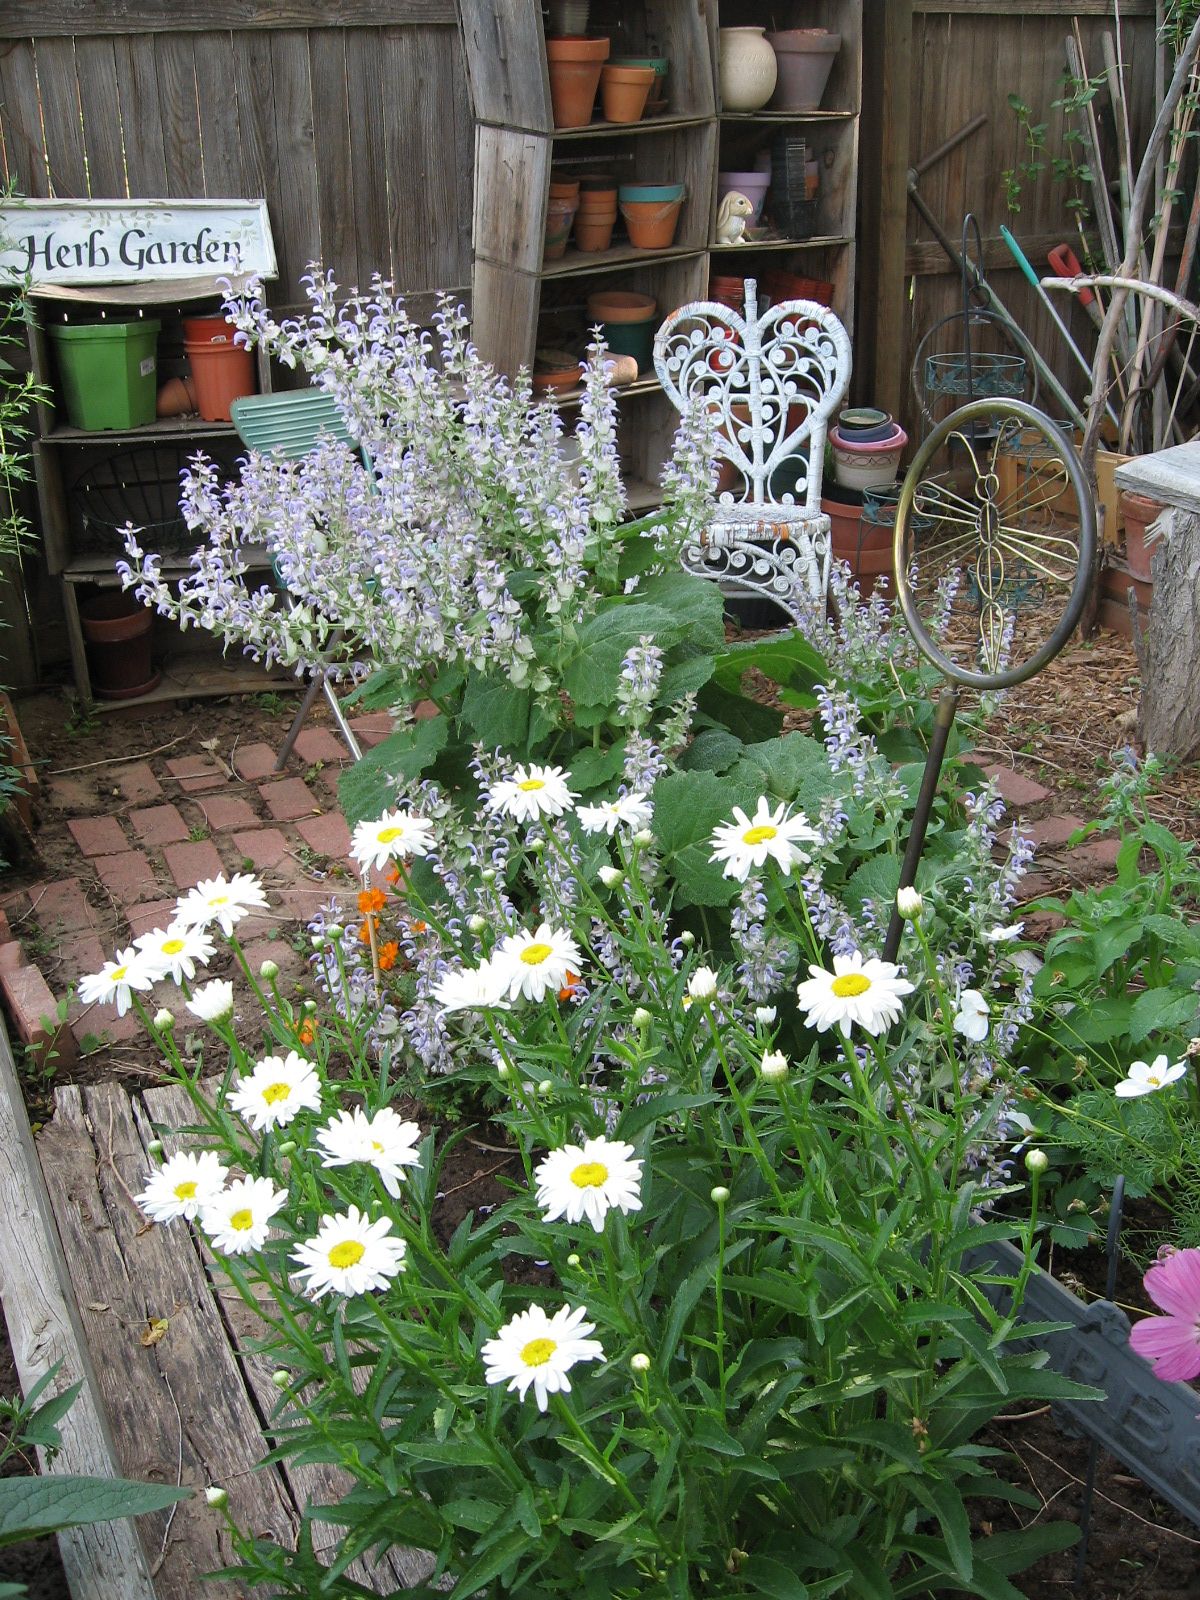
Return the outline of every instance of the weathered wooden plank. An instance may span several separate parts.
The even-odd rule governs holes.
[[[75,60],[91,196],[98,198],[126,198],[127,190],[121,123],[117,110],[119,103],[115,46],[112,38],[78,38],[75,42]]]
[[[330,26],[373,27],[385,24],[429,23],[454,24],[457,15],[453,0],[187,0],[181,5],[168,0],[109,0],[101,7],[93,0],[7,0],[0,17],[0,38],[98,34],[135,34],[209,29],[268,30],[280,27]]]
[[[913,10],[917,13],[1007,17],[1023,15],[1051,16],[1069,21],[1072,16],[1103,16],[1111,18],[1113,7],[1112,0],[1007,0],[1007,4],[1001,0],[914,0]],[[1121,0],[1121,12],[1124,17],[1155,16],[1154,0]]]
[[[409,115],[389,119],[386,132],[389,221],[396,283],[400,289],[434,288],[463,279],[465,262],[460,225],[456,159],[453,141],[447,140],[445,130],[456,100],[456,85],[461,73],[456,36],[436,28],[392,28],[383,30],[384,81],[393,100],[406,99]]]
[[[61,1364],[49,1393],[57,1394],[79,1382],[84,1387],[59,1425],[62,1447],[52,1462],[39,1450],[41,1472],[119,1477],[113,1441],[86,1343],[6,1035],[0,1021],[0,1294],[18,1375],[26,1393],[56,1362]],[[133,1523],[125,1521],[65,1532],[58,1543],[73,1600],[156,1600],[148,1563]]]
[[[242,172],[243,193],[266,196],[282,276],[282,252],[285,242],[281,233],[277,194],[276,146],[271,87],[271,61],[269,35],[256,34],[234,34],[232,41],[234,63],[232,84],[236,97]]]
[[[277,195],[282,232],[288,255],[286,272],[282,259],[280,277],[286,283],[297,283],[312,263],[321,261],[322,249],[310,67],[306,33],[299,30],[278,30],[270,35],[278,176]]]
[[[272,1538],[288,1538],[292,1514],[276,1477],[254,1471],[260,1454],[257,1417],[227,1343],[196,1248],[184,1227],[147,1227],[131,1196],[143,1186],[149,1166],[124,1090],[113,1084],[82,1091],[72,1086],[57,1091],[56,1116],[43,1135],[43,1165],[85,1329],[96,1364],[122,1467],[130,1476],[202,1486],[216,1482],[229,1491],[231,1511],[242,1526]],[[198,1498],[181,1503],[169,1527],[166,1516],[148,1519],[147,1547],[163,1557],[155,1581],[160,1600],[194,1600],[197,1575],[228,1563],[232,1555],[224,1523]],[[140,1341],[151,1320],[168,1318],[167,1335],[147,1349]],[[221,1600],[240,1600],[241,1587],[225,1581],[205,1588]]]
[[[193,37],[188,33],[156,35],[154,42],[158,68],[159,98],[157,106],[142,108],[142,118],[157,117],[162,123],[167,183],[165,193],[166,197],[196,197],[204,194],[203,145],[198,109]],[[140,137],[140,125],[126,126],[125,131],[127,145]]]
[[[244,194],[239,112],[236,95],[231,92],[234,62],[231,34],[227,31],[210,30],[194,37],[194,57],[198,114],[203,133],[204,193],[211,198],[232,198]]]
[[[346,52],[346,31],[322,28],[308,33],[312,123],[316,135],[315,164],[322,265],[333,271],[337,284],[349,287],[358,284],[360,276],[356,222],[359,211],[368,209],[372,204],[369,176],[364,174],[364,196],[359,199],[351,151],[350,94]],[[370,263],[366,276],[381,268],[381,261]]]
[[[3,129],[8,178],[16,183],[17,192],[31,197],[44,198],[51,194],[43,146],[34,49],[31,42],[18,40],[0,52],[0,125]]]
[[[162,119],[145,115],[146,107],[157,107],[159,103],[158,65],[153,38],[148,36],[127,36],[115,40],[115,60],[118,82],[118,102],[124,137],[125,159],[131,196],[147,198],[165,196],[167,189],[167,172]],[[134,135],[125,130],[136,130]]]
[[[524,0],[461,0],[460,9],[471,97],[476,117],[487,122],[548,132],[552,130],[549,82],[541,24],[536,9]]]
[[[353,87],[349,102],[350,156],[354,174],[355,214],[354,224],[358,254],[357,284],[365,288],[374,272],[379,272],[386,280],[394,277],[390,229],[388,225],[386,129],[391,114],[385,112],[382,53],[378,31],[351,30],[345,36],[347,78]]]
[[[79,109],[73,39],[58,38],[38,41],[36,53],[44,139],[52,194],[59,198],[81,198],[89,195],[82,126]]]

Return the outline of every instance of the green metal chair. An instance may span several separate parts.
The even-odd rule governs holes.
[[[231,405],[231,417],[241,439],[249,448],[293,460],[303,458],[324,437],[350,444],[354,443],[334,399],[322,390],[311,388],[236,399]],[[315,669],[300,706],[279,751],[274,770],[282,771],[298,736],[319,694],[324,694],[338,728],[354,760],[361,759],[362,749],[344,714],[337,695],[324,667]],[[335,644],[343,635],[341,629],[334,637]],[[364,452],[364,463],[370,464]]]

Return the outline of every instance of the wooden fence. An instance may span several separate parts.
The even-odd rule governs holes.
[[[301,300],[300,277],[319,258],[342,286],[365,285],[377,270],[408,292],[469,286],[473,132],[454,4],[449,0],[99,0],[8,0],[0,9],[0,160],[5,175],[26,195],[62,198],[148,196],[266,197],[279,259],[280,278],[270,297],[279,305]]]

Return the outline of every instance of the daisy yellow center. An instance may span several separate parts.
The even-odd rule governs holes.
[[[378,835],[378,842],[385,844],[389,844],[402,837],[404,831],[402,827],[393,825],[381,830]]]
[[[522,1362],[527,1366],[536,1367],[545,1364],[557,1349],[557,1344],[555,1340],[545,1337],[541,1337],[529,1341],[523,1348],[521,1352]]]
[[[851,973],[834,978],[831,987],[833,993],[840,998],[852,998],[860,996],[869,990],[871,986],[871,980],[861,973]]]
[[[191,1179],[180,1183],[175,1186],[173,1192],[177,1199],[182,1202],[194,1198],[197,1190],[197,1183]]]
[[[371,1149],[376,1152],[381,1152],[384,1150],[384,1146],[382,1142],[377,1140],[371,1140]]]
[[[1149,1085],[1156,1088],[1162,1085],[1164,1080],[1159,1076],[1155,1074],[1148,1074],[1146,1080]]]
[[[593,1187],[599,1187],[605,1183],[609,1175],[607,1167],[602,1163],[593,1161],[582,1163],[575,1167],[571,1173],[571,1180],[578,1188]]]
[[[545,943],[532,943],[520,953],[520,958],[523,963],[532,966],[543,964],[553,952],[553,947]]]
[[[744,843],[751,846],[766,842],[774,838],[778,831],[776,827],[768,824],[760,824],[747,830],[743,837]]]
[[[284,1082],[276,1082],[266,1086],[263,1091],[263,1099],[265,1104],[272,1105],[284,1100],[289,1096],[291,1085]]]
[[[211,898],[209,903],[213,906],[222,906],[228,903],[229,899],[228,895],[216,895]]]
[[[329,1252],[328,1259],[331,1266],[338,1269],[346,1269],[359,1263],[365,1253],[364,1245],[356,1240],[344,1240],[333,1246]]]
[[[546,785],[542,779],[531,778],[523,781],[518,784],[518,788],[523,792],[535,792],[544,789]]]
[[[182,951],[185,947],[185,942],[181,939],[172,939],[165,942],[162,947],[163,954],[173,955]]]
[[[112,980],[119,981],[124,979],[128,971],[128,966],[120,966],[112,969],[110,976]]]
[[[249,1231],[253,1225],[253,1214],[250,1208],[243,1208],[231,1214],[229,1219],[230,1227],[236,1231]]]

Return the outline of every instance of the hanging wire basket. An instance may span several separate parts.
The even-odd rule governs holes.
[[[1025,394],[1027,378],[1027,365],[1023,356],[1006,353],[961,351],[926,357],[925,388],[927,395],[984,398],[1022,398]]]

